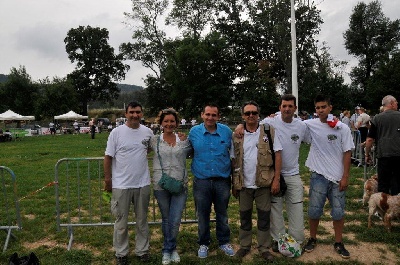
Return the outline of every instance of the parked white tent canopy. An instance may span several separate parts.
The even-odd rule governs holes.
[[[0,114],[0,120],[13,120],[17,121],[30,120],[35,120],[35,117],[33,116],[23,116],[19,114],[12,111],[13,110],[8,110],[5,112]]]
[[[54,119],[57,120],[77,120],[88,119],[88,116],[84,116],[77,113],[71,110],[71,111],[68,112],[64,114],[58,116],[54,116]]]

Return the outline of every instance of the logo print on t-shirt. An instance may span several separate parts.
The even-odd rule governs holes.
[[[300,137],[298,137],[300,136],[296,134],[292,134],[290,138],[291,138],[292,142],[292,143],[297,144],[298,141]]]
[[[329,134],[328,136],[327,134],[328,141],[331,142],[335,141],[337,138],[338,137],[334,134]]]

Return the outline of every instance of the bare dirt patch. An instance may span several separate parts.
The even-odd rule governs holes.
[[[45,246],[49,248],[54,248],[60,246],[55,240],[51,240],[50,238],[44,238],[40,240],[35,242],[24,242],[23,245],[26,249],[34,249],[38,248],[42,246]]]

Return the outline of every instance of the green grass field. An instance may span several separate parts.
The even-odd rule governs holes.
[[[67,251],[68,239],[68,232],[66,227],[57,232],[56,214],[55,189],[54,185],[45,186],[52,183],[55,177],[55,165],[59,159],[70,158],[103,157],[108,133],[96,134],[96,139],[92,140],[89,135],[66,135],[23,137],[19,140],[11,142],[0,143],[0,166],[5,166],[14,171],[17,179],[17,190],[19,198],[26,197],[20,201],[23,230],[13,230],[16,239],[11,239],[6,252],[0,254],[0,264],[8,264],[8,259],[14,252],[25,255],[33,251],[40,259],[42,264],[76,265],[97,264],[114,264],[114,252],[112,248],[112,226],[83,227],[74,227],[74,243],[71,250]],[[400,264],[400,227],[398,219],[392,222],[393,228],[391,234],[385,231],[381,221],[375,218],[375,224],[372,229],[367,229],[367,209],[359,203],[363,192],[363,169],[353,166],[351,170],[351,178],[350,185],[347,195],[346,207],[347,211],[344,239],[346,246],[358,247],[366,245],[378,250],[379,256],[370,258],[368,264]],[[204,260],[200,260],[197,256],[197,224],[182,224],[178,242],[178,250],[181,254],[181,264],[240,264],[239,260],[228,258],[218,251],[214,232],[215,224],[212,225],[213,242],[210,248],[210,256]],[[293,259],[277,256],[275,264],[311,264],[318,261],[318,264],[365,264],[357,260],[357,254],[351,251],[352,257],[349,261],[326,258]],[[150,226],[151,232],[151,264],[161,264],[161,255],[162,239],[160,225],[155,224]],[[238,237],[239,222],[238,201],[232,197],[229,211],[232,240],[236,250],[239,246]],[[308,173],[304,165],[308,150],[308,145],[302,145],[300,161],[301,173],[305,186],[308,186]],[[321,226],[318,232],[321,236],[320,245],[330,245],[333,241],[331,232]],[[265,263],[254,250],[254,254],[244,260],[244,264],[261,264]],[[187,206],[188,219],[192,218],[194,212],[192,193],[190,188]],[[131,259],[133,265],[141,263],[134,258],[134,226],[130,228],[131,241]],[[1,232],[0,237],[0,247],[4,244],[6,233]],[[330,217],[327,213],[321,220],[330,222]],[[385,258],[389,253],[396,258],[387,260]],[[97,192],[102,188],[96,185],[93,192]],[[308,225],[306,220],[306,235],[308,235]],[[307,209],[307,198],[304,209],[305,213]],[[105,216],[105,221],[110,220],[110,216]],[[158,210],[156,206],[155,212],[158,219]],[[252,247],[257,248],[255,239]],[[367,253],[371,250],[360,248]],[[308,257],[312,257],[313,253],[307,253]],[[150,208],[149,212],[151,217],[153,212]],[[187,160],[188,168],[191,160]],[[95,174],[101,175],[101,171]],[[99,207],[95,204],[94,208]]]

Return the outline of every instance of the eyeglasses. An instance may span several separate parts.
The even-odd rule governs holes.
[[[243,113],[245,114],[243,115],[248,116],[253,115],[254,116],[260,114],[256,111],[248,111]]]

